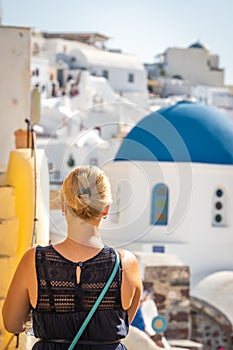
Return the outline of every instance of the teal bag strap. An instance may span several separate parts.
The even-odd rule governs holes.
[[[101,301],[106,293],[112,282],[116,274],[120,263],[120,259],[119,255],[117,251],[115,251],[116,255],[116,259],[114,267],[112,272],[109,278],[100,294],[92,308],[89,312],[87,316],[77,333],[69,347],[68,350],[72,350],[76,344],[83,332],[88,324],[94,313],[98,307]]]

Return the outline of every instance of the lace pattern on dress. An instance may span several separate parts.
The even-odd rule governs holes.
[[[84,311],[89,311],[92,307],[108,279],[114,266],[116,256],[113,248],[106,246],[94,257],[83,262],[75,263],[65,258],[61,255],[51,246],[43,247],[38,246],[36,250],[36,265],[38,285],[38,298],[36,310],[40,312],[58,312],[62,313]],[[121,269],[120,267],[110,287],[97,310],[108,310],[121,308],[121,298],[120,294],[121,278]],[[76,271],[78,265],[81,269],[80,283],[76,282]]]

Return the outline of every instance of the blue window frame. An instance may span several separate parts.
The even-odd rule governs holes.
[[[151,215],[151,225],[167,225],[168,221],[168,198],[169,200],[168,193],[168,188],[165,184],[161,183],[155,185],[152,191]]]

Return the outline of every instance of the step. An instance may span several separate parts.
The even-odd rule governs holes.
[[[173,347],[180,347],[178,348],[183,349],[196,350],[202,350],[204,349],[203,345],[197,342],[187,339],[172,339],[174,340],[169,340],[169,343],[172,347],[173,350]]]
[[[0,206],[0,219],[2,218],[6,219],[11,218],[15,216],[15,199],[14,188],[10,186],[0,186],[0,199],[1,197]]]
[[[17,218],[5,219],[1,219],[0,217],[0,254],[9,256],[13,256],[17,254],[18,244],[18,239],[19,221]]]
[[[1,253],[0,258],[0,269],[1,273],[0,284],[0,299],[5,298],[11,281],[16,268],[17,258],[16,256],[12,257],[3,255]]]

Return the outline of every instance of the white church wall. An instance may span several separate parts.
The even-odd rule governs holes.
[[[233,174],[233,168],[232,166],[208,164],[192,164],[193,172],[193,182],[194,188],[192,198],[191,242],[201,242],[204,244],[210,243],[218,245],[222,245],[233,244],[232,200],[233,188],[232,178]],[[222,216],[222,220],[218,222],[214,219],[216,215]],[[218,196],[216,193],[217,189],[222,191],[222,195]],[[216,207],[217,201],[223,208],[217,209]]]
[[[192,199],[190,207],[191,218],[190,223],[190,239],[188,243],[184,245],[173,245],[169,243],[165,245],[165,251],[169,253],[177,254],[185,264],[189,265],[191,270],[191,286],[210,273],[228,268],[233,269],[232,253],[233,239],[232,216],[232,200],[233,186],[232,182],[233,168],[230,166],[199,164],[192,164],[193,174],[193,188]],[[223,215],[223,221],[217,224],[213,219],[214,215]],[[223,208],[218,210],[214,207],[218,201],[223,204]],[[220,197],[216,196],[216,191],[220,189],[223,191],[223,196]]]
[[[120,161],[107,164],[104,168],[110,179],[113,191],[113,202],[110,215],[103,223],[101,232],[104,240],[117,246],[124,246],[131,250],[138,251],[152,252],[154,248],[162,248],[165,253],[177,255],[185,265],[191,266],[191,282],[192,286],[209,273],[226,268],[233,269],[232,252],[233,241],[232,216],[232,204],[233,182],[232,184],[233,167],[210,164],[187,163],[129,162]],[[165,183],[169,191],[168,225],[158,226],[150,224],[151,206],[151,199],[153,188],[158,183]],[[223,217],[223,222],[213,225],[213,216],[220,213]],[[223,201],[224,207],[216,212],[215,207],[216,201]],[[216,198],[215,192],[220,188],[225,195]]]
[[[190,182],[190,175],[192,179],[192,170],[189,164],[162,163],[156,162],[126,162],[114,162],[103,167],[110,179],[113,191],[113,202],[108,220],[103,225],[103,232],[107,232],[106,239],[120,243],[134,243],[138,241],[150,243],[159,242],[188,242],[190,233],[190,213],[189,208],[192,191],[192,182]],[[164,183],[168,188],[169,194],[168,221],[168,225],[151,225],[152,193],[154,186],[160,183]]]

